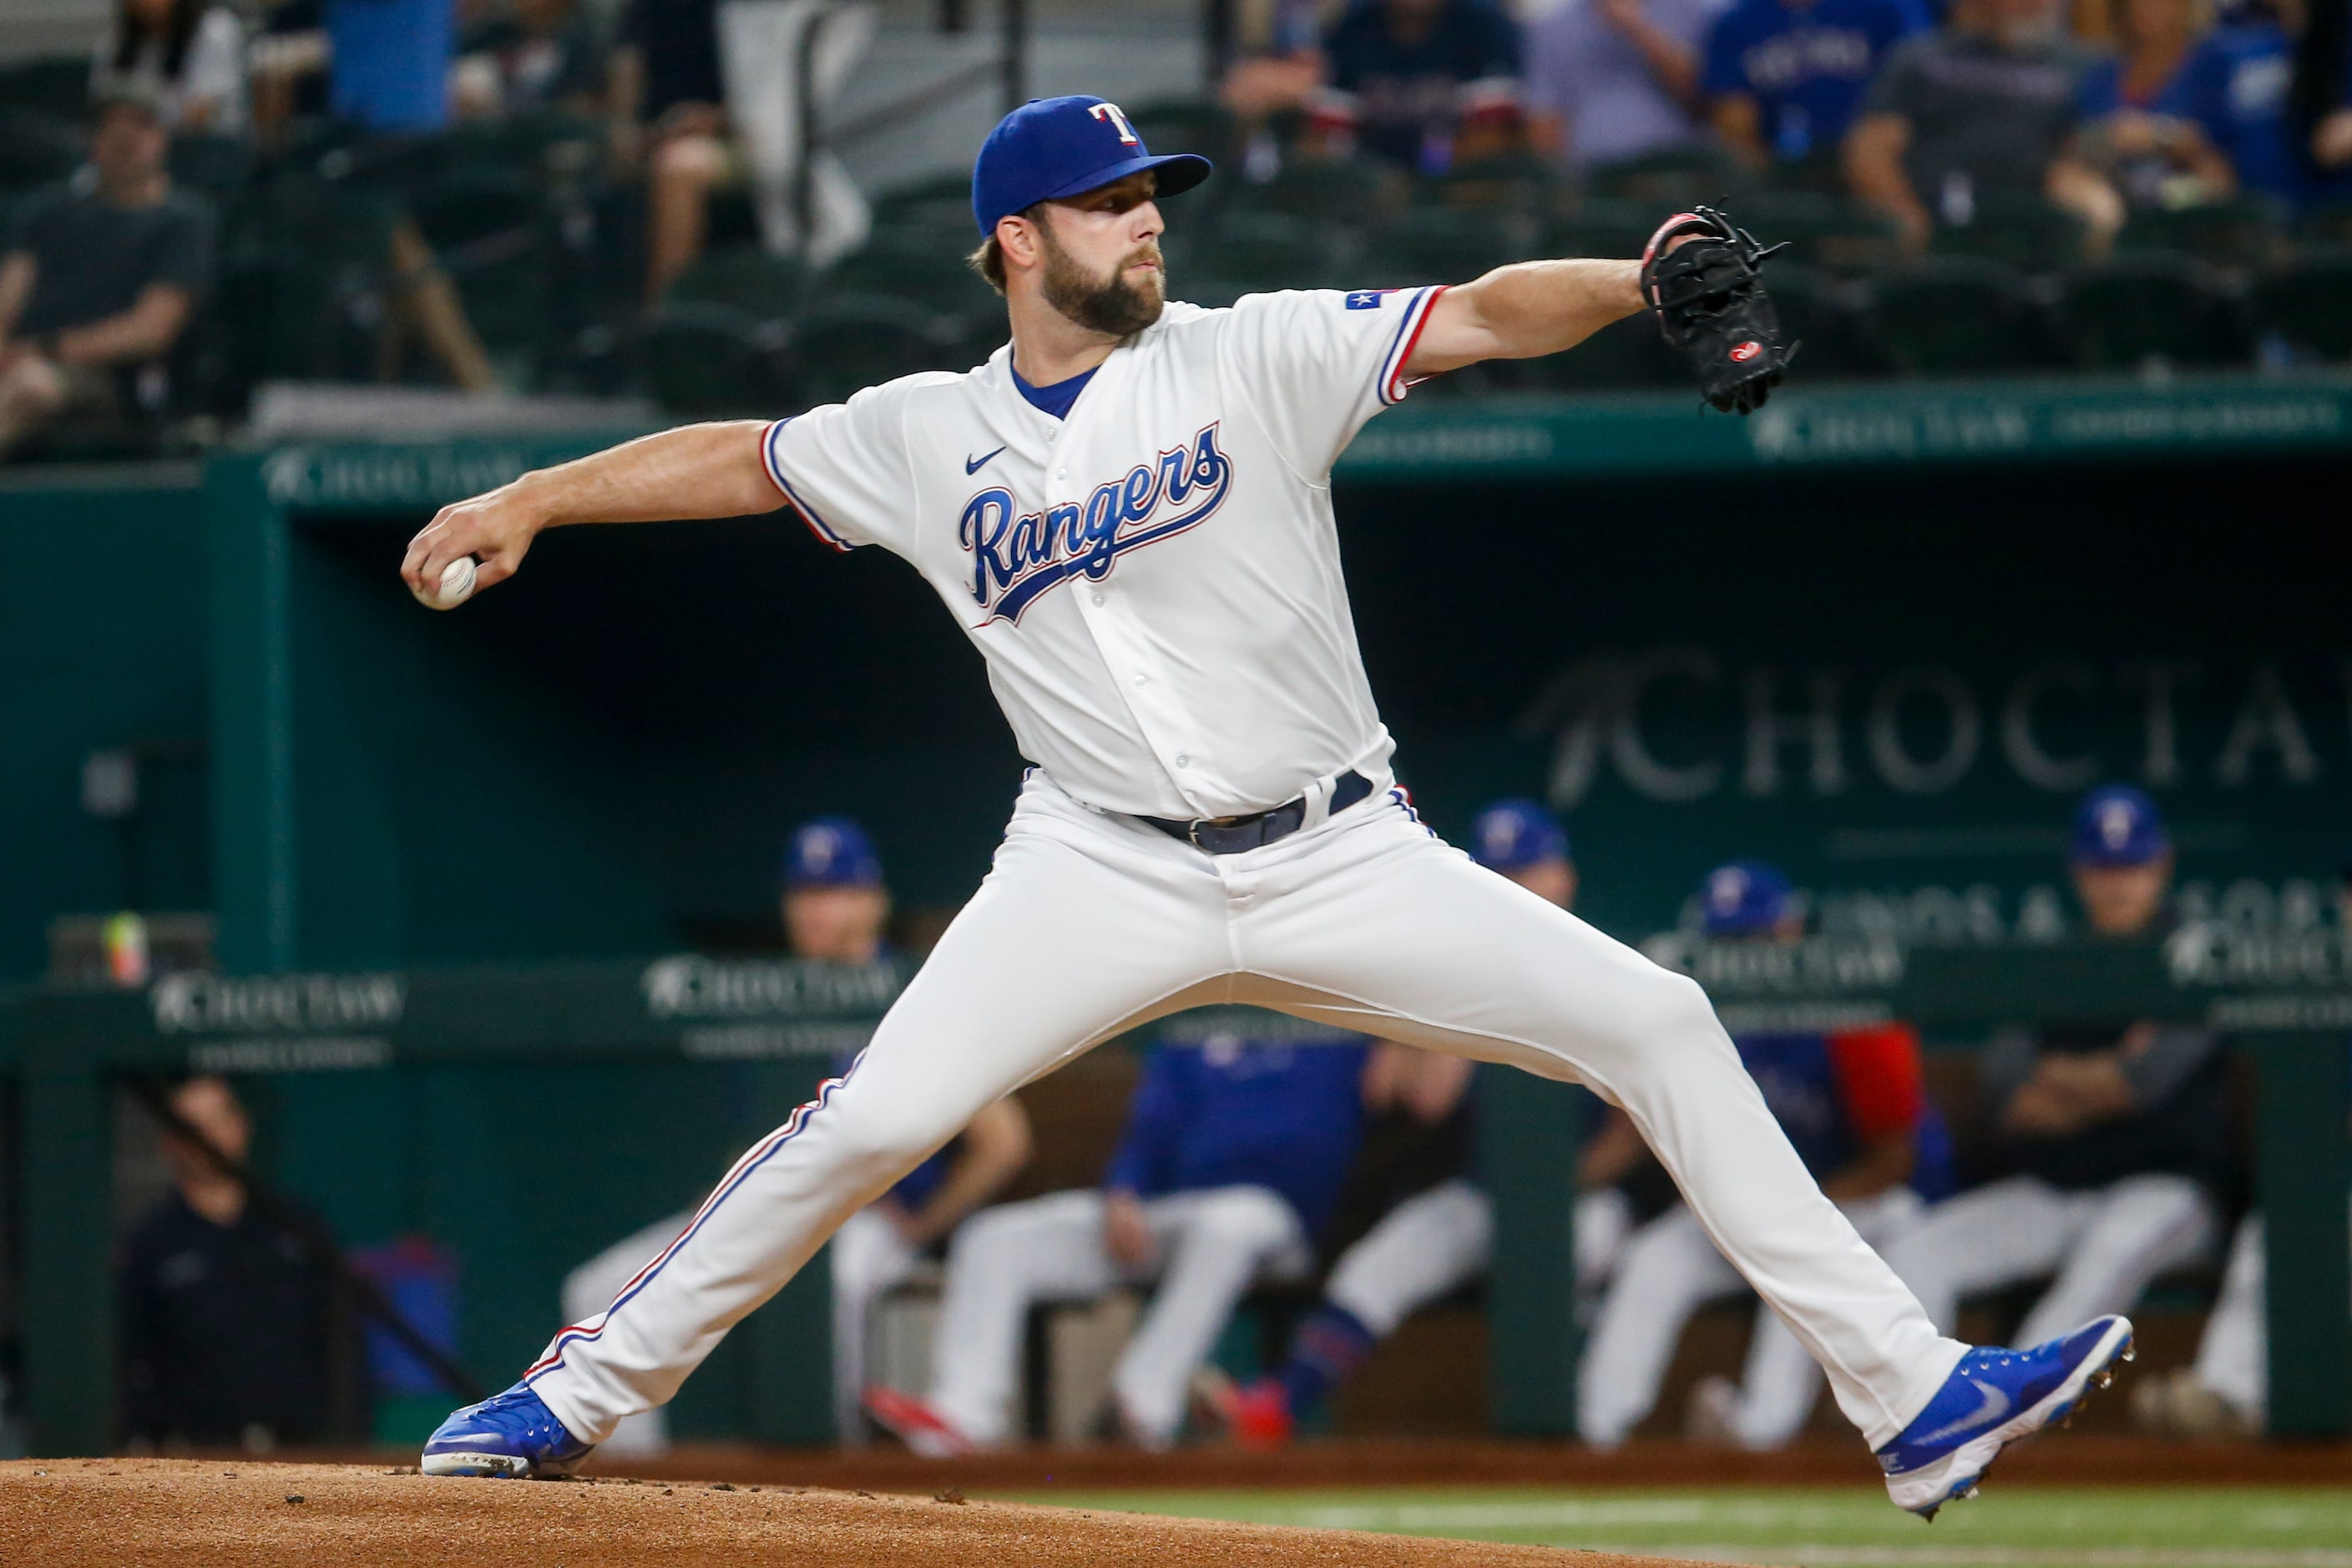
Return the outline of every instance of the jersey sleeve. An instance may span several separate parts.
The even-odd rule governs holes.
[[[1906,1023],[1833,1033],[1828,1043],[1838,1097],[1854,1137],[1865,1143],[1912,1133],[1919,1122],[1925,1105],[1924,1076],[1917,1032]]]
[[[1352,437],[1377,413],[1404,397],[1404,369],[1442,288],[1433,286],[1408,289],[1288,291],[1244,297],[1232,310],[1223,367],[1255,411],[1278,452],[1300,478],[1319,485]]]
[[[914,509],[911,463],[905,433],[906,393],[900,383],[862,389],[845,403],[823,406],[772,423],[761,435],[761,455],[768,476],[813,531],[838,551],[877,543],[904,554]]]

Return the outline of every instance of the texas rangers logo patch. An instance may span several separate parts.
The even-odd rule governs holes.
[[[1216,511],[1230,489],[1232,465],[1217,446],[1218,424],[1212,423],[1187,445],[1162,451],[1152,464],[1139,464],[1120,478],[1096,487],[1083,503],[1065,503],[1037,513],[1016,515],[1014,497],[1003,486],[983,489],[966,501],[959,519],[958,543],[972,556],[972,595],[990,620],[1017,621],[1024,610],[1042,594],[1078,574],[1097,582],[1108,574],[1119,555],[1191,529]]]

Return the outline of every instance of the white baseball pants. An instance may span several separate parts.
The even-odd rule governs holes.
[[[2259,1210],[2242,1220],[2233,1239],[2221,1290],[2204,1329],[2193,1369],[2198,1383],[2227,1402],[2259,1426],[2266,1419],[2268,1385],[2265,1226]]]
[[[1348,1311],[1378,1339],[1389,1336],[1408,1316],[1487,1270],[1491,1258],[1495,1218],[1488,1194],[1465,1178],[1454,1178],[1402,1201],[1344,1252],[1334,1266],[1325,1288],[1325,1298]]]
[[[864,1443],[869,1432],[861,1402],[870,1310],[880,1297],[912,1276],[920,1255],[882,1215],[869,1207],[851,1215],[834,1235],[829,1259],[832,1295],[833,1405],[837,1436],[845,1446]],[[667,1217],[619,1241],[568,1274],[561,1291],[566,1321],[582,1323],[603,1310],[695,1217],[690,1212]],[[615,1456],[654,1457],[670,1446],[663,1410],[656,1406],[625,1416],[603,1445]]]
[[[1033,771],[987,878],[878,1027],[858,1064],[736,1163],[683,1233],[601,1313],[561,1331],[524,1377],[572,1433],[600,1441],[623,1416],[664,1403],[731,1326],[779,1289],[845,1220],[956,1133],[980,1108],[1122,1031],[1196,1004],[1243,1003],[1588,1085],[1627,1111],[1679,1184],[1701,1226],[1825,1366],[1842,1408],[1874,1447],[1891,1438],[1939,1387],[1966,1347],[1938,1334],[1916,1299],[1817,1188],[1770,1115],[1696,983],[1657,965],[1433,837],[1392,789],[1255,851],[1211,857],[1133,818],[1091,810]]]
[[[1715,1245],[1689,1206],[1679,1204],[1636,1231],[1625,1245],[1581,1363],[1579,1383],[1579,1429],[1584,1440],[1598,1447],[1615,1447],[1651,1413],[1685,1324],[1701,1305],[1743,1289],[1743,1279]],[[1731,1426],[1741,1447],[1762,1449],[1784,1445],[1801,1430],[1819,1394],[1819,1371],[1801,1342],[1769,1305],[1758,1307]],[[1897,1188],[1840,1206],[1861,1236],[1874,1246],[1885,1246],[1916,1224],[1922,1205],[1909,1188]]]
[[[1921,1225],[1887,1248],[1888,1260],[1909,1284],[1938,1328],[1949,1331],[1964,1298],[2035,1279],[2055,1277],[2017,1331],[2017,1344],[2027,1347],[2057,1337],[2102,1314],[2128,1311],[2152,1279],[2166,1270],[2192,1262],[2214,1245],[2218,1220],[2211,1199],[2200,1183],[2179,1174],[2147,1173],[2124,1178],[2104,1188],[2063,1190],[2029,1174],[2008,1178],[1968,1191],[1937,1206]]]
[[[1183,1425],[1191,1377],[1211,1352],[1239,1300],[1255,1282],[1300,1280],[1312,1270],[1313,1256],[1297,1214],[1286,1200],[1264,1186],[1239,1185],[1160,1196],[1143,1205],[1158,1249],[1150,1265],[1130,1272],[1111,1260],[1103,1245],[1104,1195],[1097,1189],[1069,1191],[985,1210],[970,1219],[951,1247],[936,1333],[930,1407],[968,1439],[986,1447],[1003,1443],[1013,1430],[1028,1310],[1034,1303],[1089,1301],[1122,1284],[1158,1283],[1152,1300],[1113,1372],[1112,1393],[1129,1432],[1148,1447],[1171,1445]]]

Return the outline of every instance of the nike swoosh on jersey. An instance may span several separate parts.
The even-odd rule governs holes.
[[[1915,1440],[1919,1443],[1935,1443],[1976,1428],[1991,1425],[2006,1415],[2014,1403],[2005,1390],[1970,1379],[1964,1379],[1984,1397],[1976,1412]]]
[[[967,457],[966,463],[967,476],[976,474],[979,469],[1005,449],[1004,445],[977,458]]]

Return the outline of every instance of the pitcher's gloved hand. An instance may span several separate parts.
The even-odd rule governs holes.
[[[1641,288],[1668,343],[1691,362],[1705,399],[1720,411],[1748,414],[1761,406],[1793,356],[1794,345],[1783,346],[1776,312],[1761,283],[1759,265],[1785,246],[1763,247],[1719,211],[1702,205],[1671,218],[1654,234],[1643,255]]]

